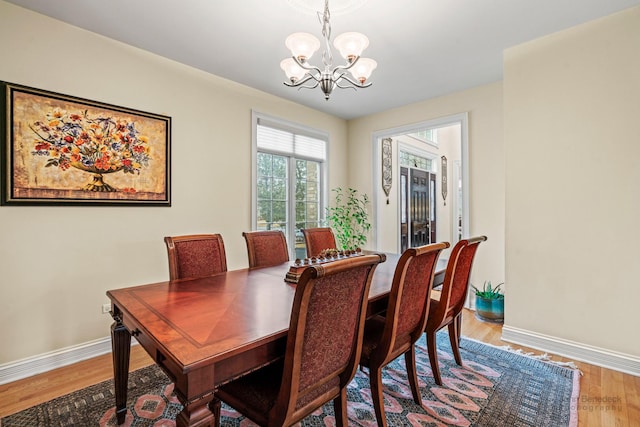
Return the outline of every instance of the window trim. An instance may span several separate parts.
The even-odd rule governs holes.
[[[329,132],[316,129],[252,110],[251,117],[252,146],[251,151],[251,230],[257,229],[257,157],[258,153],[257,140],[257,127],[259,123],[263,125],[323,140],[325,141],[325,157],[324,161],[303,156],[297,156],[272,150],[260,149],[261,152],[292,158],[317,162],[321,163],[320,172],[320,222],[325,220],[327,202],[328,198],[328,189],[330,142],[330,136]],[[288,230],[288,241],[290,256],[295,256],[295,242],[291,237],[295,238],[295,217],[292,216],[294,211],[292,206],[288,206],[287,216]],[[289,200],[296,200],[293,186],[289,185]],[[289,161],[289,173],[295,172],[294,162]]]

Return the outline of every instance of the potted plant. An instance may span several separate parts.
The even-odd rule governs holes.
[[[354,250],[363,246],[367,240],[367,234],[371,227],[368,216],[367,207],[369,200],[366,194],[359,195],[357,190],[350,188],[345,192],[339,187],[332,190],[335,194],[335,204],[326,208],[326,219],[328,223],[334,231],[337,242],[341,247],[335,249],[350,250]]]
[[[480,320],[495,323],[503,323],[504,319],[504,295],[500,287],[505,283],[501,283],[493,288],[490,281],[485,281],[482,291],[479,289],[472,285],[470,286],[474,289],[476,298],[476,317]]]

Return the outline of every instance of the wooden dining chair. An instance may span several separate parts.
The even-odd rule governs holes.
[[[421,337],[426,325],[426,319],[437,261],[441,251],[451,246],[447,241],[415,248],[408,248],[401,256],[396,267],[392,283],[387,309],[384,315],[376,315],[366,320],[360,365],[368,368],[373,402],[378,426],[387,426],[387,422],[384,407],[382,376],[382,368],[403,354],[413,398],[417,405],[423,405],[417,379],[415,356],[415,342]]]
[[[197,234],[195,235],[169,236],[164,238],[168,253],[170,280],[205,277],[227,271],[227,266],[225,250],[223,239],[220,234]]]
[[[480,243],[487,240],[485,235],[461,240],[452,249],[445,273],[444,280],[439,301],[433,298],[430,304],[425,331],[429,358],[432,371],[436,384],[442,385],[441,376],[437,357],[436,336],[437,331],[448,326],[449,339],[456,363],[462,365],[459,347],[461,332],[462,309],[468,292],[469,280],[473,262],[477,249]]]
[[[281,264],[289,261],[289,252],[285,236],[283,232],[279,230],[269,230],[265,231],[251,231],[242,233],[246,241],[248,258],[249,268],[255,268],[271,266]]]
[[[369,289],[374,271],[378,263],[387,259],[383,253],[348,258],[306,268],[296,286],[284,358],[222,386],[215,392],[215,398],[226,403],[259,425],[276,427],[291,426],[333,399],[337,426],[347,426],[347,411],[346,388],[356,372],[361,350],[363,329],[367,306]],[[220,403],[212,405],[215,417],[219,421]]]
[[[312,257],[316,256],[326,249],[337,249],[335,237],[331,228],[329,227],[319,227],[315,228],[301,229],[305,239],[307,257]]]

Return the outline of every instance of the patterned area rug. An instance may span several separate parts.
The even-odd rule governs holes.
[[[423,335],[418,343],[417,354],[418,370],[423,401],[422,408],[413,402],[406,375],[403,356],[384,369],[385,407],[389,426],[511,426],[556,427],[577,425],[577,413],[575,409],[579,390],[579,371],[464,338],[460,344],[464,367],[455,365],[446,333],[438,333],[439,359],[444,386],[439,387],[433,381]],[[71,426],[115,426],[113,381],[109,380],[31,408],[0,420],[0,427]],[[175,426],[175,419],[182,407],[172,392],[173,386],[163,372],[154,365],[132,372],[129,377],[127,426]],[[368,375],[359,370],[348,390],[349,425],[358,426],[376,426],[376,421],[371,401]],[[301,422],[299,426],[335,426],[331,402]],[[247,427],[256,425],[223,404],[221,426]]]

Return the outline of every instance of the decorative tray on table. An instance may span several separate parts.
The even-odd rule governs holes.
[[[331,262],[342,259],[355,257],[364,255],[359,247],[354,250],[346,250],[326,249],[321,252],[317,257],[305,258],[303,260],[297,259],[295,261],[290,267],[288,272],[287,272],[284,281],[291,283],[297,283],[304,269],[310,266],[330,263]]]

